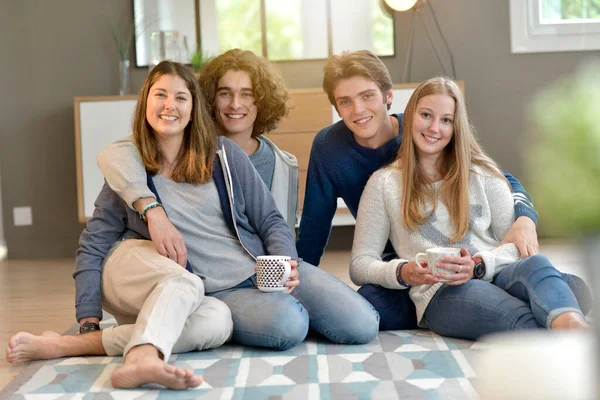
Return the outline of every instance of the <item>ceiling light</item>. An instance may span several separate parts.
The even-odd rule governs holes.
[[[396,11],[400,11],[400,12],[409,10],[410,9],[417,3],[417,0],[385,0],[385,1],[389,7],[390,7]]]

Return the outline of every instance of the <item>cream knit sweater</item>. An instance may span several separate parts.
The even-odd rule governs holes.
[[[470,175],[469,188],[470,209],[469,230],[464,238],[458,242],[451,242],[453,229],[447,209],[443,203],[439,201],[435,212],[418,231],[407,230],[401,222],[401,201],[402,197],[401,172],[396,166],[388,166],[375,172],[369,180],[361,197],[355,230],[350,271],[350,276],[355,285],[375,284],[392,289],[407,289],[396,281],[396,268],[401,261],[413,261],[416,254],[432,247],[465,247],[472,254],[482,258],[486,266],[486,274],[483,279],[490,281],[506,265],[518,260],[519,254],[515,244],[498,245],[514,222],[514,208],[512,195],[506,182],[489,172],[475,167]],[[430,301],[442,283],[437,284],[416,286],[410,289],[410,295],[416,306],[419,323]],[[389,238],[399,258],[386,262],[382,260],[381,255]],[[433,184],[437,190],[441,185],[442,181]],[[429,203],[426,213],[430,213],[433,208]]]

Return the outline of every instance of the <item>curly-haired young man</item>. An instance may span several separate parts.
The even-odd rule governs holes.
[[[293,231],[296,220],[298,197],[298,165],[295,156],[281,150],[263,135],[277,128],[280,120],[288,115],[291,95],[280,73],[274,65],[266,59],[246,50],[232,49],[210,60],[199,73],[199,82],[206,98],[209,111],[220,130],[221,134],[235,142],[245,151],[273,196],[280,211]]]

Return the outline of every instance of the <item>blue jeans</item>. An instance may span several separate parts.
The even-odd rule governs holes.
[[[243,345],[267,347],[279,350],[288,350],[305,340],[309,328],[321,334],[333,342],[343,344],[364,344],[374,339],[378,333],[379,315],[367,301],[346,284],[321,269],[305,262],[300,262],[298,269],[300,283],[290,295],[281,292],[265,293],[257,289],[254,276],[232,288],[208,294],[228,304],[234,321],[233,340]]]
[[[394,330],[417,329],[418,325],[415,306],[409,295],[409,290],[398,290],[385,288],[378,285],[368,284],[359,288],[358,293],[362,295],[366,300],[370,302],[380,315],[380,321],[379,330],[383,331],[390,330]]]
[[[425,311],[422,322],[429,329],[441,335],[474,340],[483,335],[496,332],[542,328],[549,327],[554,318],[566,312],[581,312],[577,299],[560,273],[544,255],[535,255],[507,265],[491,282],[471,280],[460,286],[443,285],[436,293]]]
[[[413,329],[418,328],[415,306],[410,298],[408,290],[397,290],[384,288],[378,285],[368,284],[361,287],[358,292],[370,302],[380,315],[380,330],[396,330]],[[580,308],[585,316],[590,311],[592,302],[591,293],[585,282],[580,278],[574,275],[562,273],[563,278],[577,299]]]

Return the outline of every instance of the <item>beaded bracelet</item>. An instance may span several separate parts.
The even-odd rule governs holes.
[[[148,211],[154,208],[159,207],[163,207],[162,204],[157,201],[150,203],[144,207],[144,208],[140,216],[143,221],[147,221],[147,219],[146,215]]]
[[[412,286],[411,285],[404,281],[401,276],[401,271],[404,265],[409,264],[407,263],[409,262],[405,261],[398,264],[396,271],[396,278],[399,284],[406,287],[406,288],[410,288]]]

